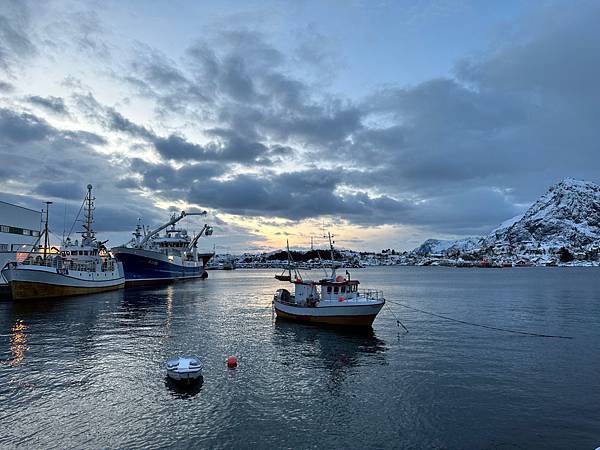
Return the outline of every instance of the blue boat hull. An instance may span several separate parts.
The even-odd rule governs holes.
[[[127,285],[133,285],[163,283],[169,283],[179,280],[205,278],[208,276],[203,264],[199,263],[191,265],[181,265],[162,260],[160,257],[154,258],[150,256],[130,253],[131,252],[115,252],[115,258],[123,263],[124,272]]]

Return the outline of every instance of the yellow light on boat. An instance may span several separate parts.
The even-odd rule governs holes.
[[[174,257],[172,256],[168,256],[168,260],[171,261],[173,261]]]

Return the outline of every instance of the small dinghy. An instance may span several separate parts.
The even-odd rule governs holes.
[[[166,362],[166,368],[168,377],[176,381],[194,381],[202,378],[202,370],[203,366],[200,358],[195,356],[185,356],[171,359]]]

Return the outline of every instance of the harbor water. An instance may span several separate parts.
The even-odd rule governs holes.
[[[377,448],[510,449],[521,448],[592,449],[600,446],[600,273],[594,268],[459,269],[426,267],[393,267],[352,270],[352,277],[361,280],[361,286],[382,289],[389,300],[469,322],[505,328],[574,337],[570,339],[539,338],[479,328],[434,317],[388,302],[369,333],[359,334],[272,319],[271,301],[275,290],[285,285],[273,279],[274,270],[211,271],[208,279],[149,288],[138,288],[86,296],[44,301],[0,301],[0,447],[53,448],[127,448],[150,447],[213,448]],[[195,353],[204,359],[204,384],[184,391],[168,382],[163,364],[169,357]],[[228,370],[225,360],[229,354],[238,357],[238,367]],[[394,313],[410,331],[397,327]]]

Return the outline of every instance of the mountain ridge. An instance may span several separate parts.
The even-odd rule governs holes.
[[[556,261],[558,257],[565,258],[566,252],[577,258],[584,260],[596,260],[600,246],[600,185],[592,182],[566,178],[552,186],[523,213],[505,221],[485,236],[460,239],[453,241],[429,239],[409,253],[417,257],[458,258],[469,259],[496,258],[511,262],[523,261],[536,263],[542,261]]]

